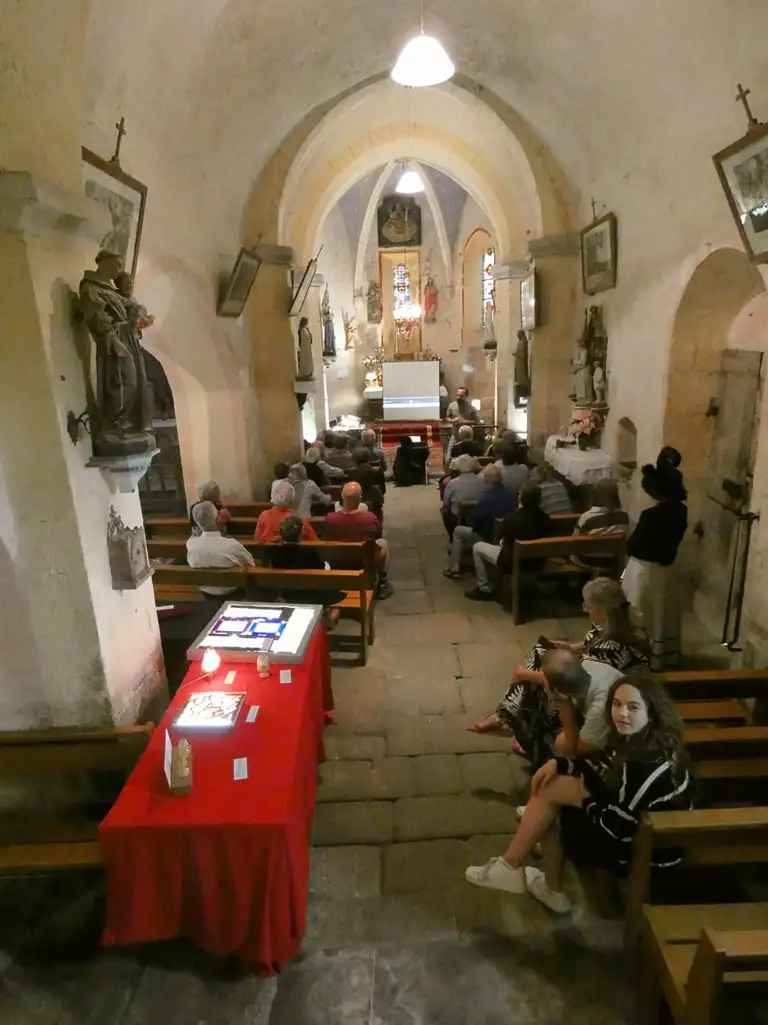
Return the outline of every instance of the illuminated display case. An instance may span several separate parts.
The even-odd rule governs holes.
[[[293,605],[231,601],[224,604],[191,645],[187,653],[190,662],[200,660],[207,649],[215,648],[225,662],[255,662],[260,654],[268,654],[271,659],[285,664],[299,663],[303,660],[307,647],[323,611],[322,606]]]

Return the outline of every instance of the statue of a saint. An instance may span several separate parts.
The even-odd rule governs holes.
[[[370,324],[380,324],[382,319],[383,312],[382,295],[381,288],[378,281],[371,280],[367,292],[367,322]]]
[[[85,272],[79,287],[79,302],[84,321],[96,346],[96,383],[95,406],[90,412],[94,455],[134,454],[155,448],[155,439],[151,432],[150,398],[144,359],[140,344],[141,331],[154,321],[132,296],[130,276],[121,279],[122,261],[120,255],[110,250],[101,250],[96,257],[97,270]],[[121,281],[123,293],[118,290],[116,279]]]
[[[594,402],[592,370],[589,358],[589,351],[584,339],[579,339],[577,355],[572,365],[573,369],[574,389],[575,401],[577,405],[588,405]]]
[[[355,322],[355,316],[347,314],[342,308],[342,317],[345,335],[345,351],[355,348],[355,343],[359,340],[357,336],[357,328]]]
[[[314,366],[313,361],[313,340],[309,325],[308,317],[300,317],[298,332],[297,377],[301,380],[311,380],[313,377]]]
[[[606,387],[605,374],[601,361],[596,361],[594,365],[593,374],[593,386],[596,403],[600,405],[605,405]]]
[[[493,302],[489,300],[485,305],[484,311],[485,311],[484,323],[485,329],[485,341],[488,342],[495,341],[495,322],[494,324],[495,314]]]
[[[517,345],[514,360],[514,386],[517,397],[529,397],[531,388],[529,364],[529,341],[527,332],[520,329],[517,333]]]
[[[321,305],[321,312],[323,332],[323,358],[329,360],[334,360],[336,356],[335,330],[328,285],[326,284]]]
[[[436,323],[438,300],[438,290],[430,274],[426,281],[424,295],[424,321],[427,325]]]

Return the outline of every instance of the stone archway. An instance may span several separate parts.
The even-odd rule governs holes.
[[[152,426],[159,451],[139,485],[139,492],[143,517],[155,515],[176,516],[185,514],[187,502],[179,440],[179,433],[175,401],[172,388],[162,364],[153,354],[145,349],[144,355],[150,394],[150,402]]]
[[[762,276],[743,251],[730,248],[720,248],[708,255],[695,269],[684,291],[674,318],[669,363],[663,442],[679,448],[688,493],[689,529],[679,560],[687,579],[698,614],[715,634],[724,629],[724,618],[737,538],[738,519],[707,498],[712,488],[711,453],[717,436],[719,448],[731,425],[716,415],[716,397],[722,389],[723,360],[732,327],[741,310],[764,289]]]

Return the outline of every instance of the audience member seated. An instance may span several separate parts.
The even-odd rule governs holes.
[[[193,503],[189,510],[190,526],[194,535],[199,535],[201,531],[197,525],[194,516],[194,509],[199,502],[212,502],[216,508],[218,513],[218,527],[222,534],[227,535],[227,525],[231,518],[230,512],[222,503],[220,488],[215,481],[209,480],[198,487],[198,503]]]
[[[303,463],[296,463],[290,467],[288,479],[294,488],[294,496],[293,507],[302,519],[308,519],[312,514],[312,505],[321,505],[330,508],[333,504],[332,498],[326,494],[312,481],[308,479],[307,472]]]
[[[515,431],[509,429],[499,430],[493,437],[488,444],[485,453],[486,458],[494,456],[494,445],[501,443],[505,443],[517,448],[518,442],[517,435]]]
[[[494,445],[494,453],[497,457],[496,465],[501,469],[503,485],[517,495],[522,485],[529,478],[529,469],[524,463],[520,462],[518,449],[514,445],[503,442]]]
[[[466,869],[465,878],[474,885],[519,894],[527,893],[556,913],[568,913],[572,906],[562,890],[564,859],[605,869],[622,878],[629,872],[633,840],[643,812],[689,809],[693,804],[694,788],[679,716],[662,683],[646,676],[632,676],[617,680],[609,690],[602,710],[608,734],[604,749],[575,758],[559,757],[547,761],[532,778],[531,795],[505,855]],[[653,864],[659,869],[679,863],[680,853],[662,850]],[[525,862],[539,844],[543,869],[525,867]]]
[[[482,455],[482,445],[473,440],[474,433],[472,426],[465,424],[458,428],[458,439],[452,448],[451,455],[452,459],[455,459],[462,455],[467,455],[473,457],[478,457]]]
[[[194,505],[192,511],[199,534],[191,536],[186,543],[188,566],[197,568],[229,569],[239,567],[251,567],[255,564],[252,556],[238,540],[221,535],[218,523],[219,511],[212,501],[200,501]],[[204,595],[213,598],[242,593],[240,589],[210,586],[200,588]]]
[[[489,575],[496,566],[501,574],[512,572],[515,541],[537,540],[552,535],[552,520],[540,509],[541,492],[538,484],[527,480],[520,489],[517,510],[504,516],[500,545],[483,542],[476,543],[473,548],[477,587],[465,595],[471,600],[482,601],[494,601],[496,588],[492,586]],[[543,568],[540,560],[531,560],[527,565],[532,573]]]
[[[289,515],[280,523],[280,543],[268,550],[268,562],[271,568],[289,570],[325,570],[329,568],[317,550],[302,544],[303,521],[299,515]],[[326,610],[326,626],[333,627],[339,618],[339,611],[328,608],[343,600],[345,593],[338,591],[285,590],[281,593],[283,600],[291,604],[322,604]]]
[[[381,537],[381,523],[373,513],[361,509],[362,490],[358,482],[349,482],[342,488],[342,510],[327,514],[325,532],[327,540],[334,541],[359,542],[374,538],[381,551],[380,555],[378,597],[383,598],[389,597],[394,591],[387,579],[390,559],[387,541]]]
[[[459,510],[459,503],[466,501],[478,501],[481,495],[487,490],[488,486],[486,479],[479,473],[481,468],[477,459],[466,454],[451,461],[451,466],[455,465],[458,472],[458,476],[448,481],[444,490],[442,506],[442,517],[450,541],[452,542],[454,530],[458,522]]]
[[[257,542],[270,543],[278,541],[280,537],[280,526],[283,520],[296,512],[293,506],[295,495],[294,486],[288,481],[280,481],[273,487],[272,498],[272,507],[261,513],[258,519],[254,533],[254,537]],[[317,536],[309,522],[305,520],[302,535],[303,541],[318,541]]]
[[[278,462],[273,466],[274,478],[270,490],[270,501],[274,501],[272,497],[275,485],[282,481],[287,480],[290,472],[290,465],[285,462]]]
[[[605,577],[599,577],[583,585],[583,605],[592,625],[581,642],[552,641],[542,637],[532,649],[525,663],[514,670],[511,682],[497,710],[470,728],[477,733],[500,729],[511,731],[515,750],[538,765],[555,750],[557,737],[562,729],[556,703],[552,699],[542,666],[550,650],[566,651],[580,660],[591,677],[599,675],[594,664],[599,662],[622,675],[648,670],[647,646],[644,639],[633,625],[628,602],[619,582]],[[582,729],[582,743],[597,746],[588,731]],[[609,686],[614,679],[610,676],[602,679],[603,686]]]
[[[627,541],[628,562],[622,579],[627,596],[649,637],[651,646],[651,669],[656,672],[678,665],[681,649],[681,615],[680,582],[676,579],[675,562],[678,550],[687,528],[687,494],[679,467],[681,461],[680,452],[666,446],[660,453],[655,466],[650,464],[643,466],[641,487],[655,504],[641,512],[636,528]],[[709,571],[717,571],[721,567],[709,566]]]
[[[405,487],[424,484],[426,480],[425,468],[429,455],[429,447],[425,444],[415,444],[408,435],[401,439],[397,448],[393,468],[393,476],[396,486]]]
[[[538,484],[541,490],[541,508],[550,516],[561,513],[570,513],[572,509],[571,502],[565,485],[560,481],[554,478],[550,470],[545,465],[540,465],[533,470],[530,476],[533,481]]]
[[[319,439],[314,442],[313,447],[319,452],[319,458],[316,464],[330,481],[332,483],[340,483],[345,479],[346,475],[344,470],[336,466],[332,466],[326,459],[326,445]]]
[[[329,464],[341,470],[346,476],[354,467],[354,460],[349,445],[349,440],[346,434],[341,433],[333,435],[333,440],[332,447],[328,449],[326,458]]]
[[[320,451],[316,445],[312,445],[306,450],[303,462],[309,480],[313,481],[320,489],[329,486],[329,478],[320,466],[321,458]]]
[[[609,479],[596,482],[592,490],[592,507],[582,514],[578,521],[574,534],[596,536],[610,534],[626,534],[629,527],[629,518],[627,513],[622,510],[617,484]],[[581,567],[596,571],[611,571],[615,561],[611,557],[591,554],[570,556],[570,561]]]
[[[473,425],[477,423],[479,418],[477,410],[473,406],[469,398],[469,389],[463,386],[456,389],[456,398],[448,405],[445,420],[452,425],[452,432],[445,458],[447,463],[453,456],[453,449],[458,440],[458,431],[462,425]]]
[[[370,429],[366,429],[362,434],[362,441],[365,448],[369,451],[371,458],[371,463],[376,466],[386,471],[386,458],[383,449],[376,445],[376,434],[374,430]]]
[[[503,487],[501,469],[492,463],[484,468],[481,475],[486,482],[486,489],[480,496],[467,524],[459,524],[454,529],[448,568],[444,571],[444,575],[450,578],[458,578],[461,570],[461,559],[463,551],[471,549],[476,542],[494,542],[495,521],[516,509],[517,503],[516,497],[510,490]]]
[[[364,501],[368,508],[381,520],[383,516],[384,496],[386,489],[385,477],[383,469],[374,467],[371,462],[371,454],[368,448],[361,447],[354,450],[355,468],[349,475],[349,480],[360,484]]]

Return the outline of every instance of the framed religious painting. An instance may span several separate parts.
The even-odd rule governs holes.
[[[262,261],[254,252],[241,248],[229,279],[222,282],[217,309],[217,316],[231,318],[239,318],[242,314]]]
[[[531,270],[520,282],[520,317],[522,330],[527,331],[533,330],[539,326],[539,298],[537,292],[537,277],[535,269]]]
[[[595,221],[581,232],[581,259],[583,288],[584,294],[591,295],[614,288],[617,280],[617,219],[614,213],[609,213]]]
[[[422,224],[421,209],[413,197],[401,195],[393,195],[383,199],[377,209],[378,245],[380,249],[405,247],[410,246],[419,247],[422,243]]]
[[[135,277],[144,218],[147,194],[146,186],[123,171],[117,161],[107,161],[84,147],[81,151],[83,163],[83,186],[86,197],[99,203],[109,212],[110,228],[100,241],[100,248],[113,250],[121,255],[125,269]]]
[[[758,263],[768,262],[768,125],[760,125],[750,131],[742,138],[714,155],[713,160],[743,244],[753,262]]]

